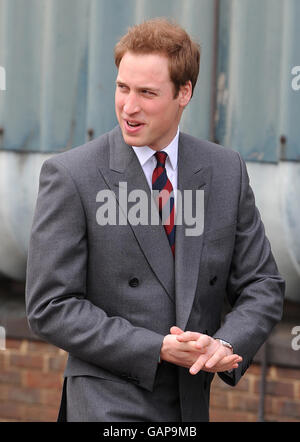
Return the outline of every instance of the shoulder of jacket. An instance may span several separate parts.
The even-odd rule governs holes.
[[[51,157],[45,160],[44,164],[55,165],[60,165],[71,172],[72,171],[82,170],[96,164],[100,164],[105,158],[105,153],[108,152],[109,141],[109,137],[110,131],[82,145],[66,150],[62,152],[53,154]]]
[[[210,156],[212,160],[227,160],[225,159],[236,161],[234,162],[239,162],[240,154],[235,150],[233,148],[225,147],[219,144],[203,139],[197,138],[183,132],[180,132],[180,141],[182,144],[202,150],[202,152],[206,153]]]

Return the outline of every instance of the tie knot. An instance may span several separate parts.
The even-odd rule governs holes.
[[[157,152],[156,151],[155,156],[157,160],[157,166],[165,167],[165,164],[167,156],[168,156],[167,153],[163,152]]]

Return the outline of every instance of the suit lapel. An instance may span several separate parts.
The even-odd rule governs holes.
[[[109,147],[110,151],[109,162],[109,168],[105,167],[100,167],[100,172],[107,184],[109,188],[115,192],[118,202],[119,200],[119,187],[121,182],[127,184],[127,196],[131,192],[137,189],[143,190],[146,194],[149,202],[153,198],[141,166],[131,146],[125,144],[120,128],[118,127],[109,133]],[[160,225],[132,225],[127,218],[129,224],[147,260],[153,271],[162,284],[171,300],[174,302],[174,260],[163,225]]]
[[[203,234],[199,236],[186,236],[186,230],[187,226],[183,217],[182,225],[176,225],[175,260],[175,286],[176,308],[176,325],[184,330],[186,325],[193,305],[199,273],[203,242]],[[208,153],[201,150],[201,145],[193,143],[193,139],[183,134],[180,134],[179,141],[178,164],[178,188],[182,194],[187,190],[192,190],[193,194],[197,190],[204,190],[204,214],[205,216],[208,201],[211,173],[210,159]]]

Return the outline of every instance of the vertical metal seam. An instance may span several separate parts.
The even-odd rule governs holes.
[[[213,62],[212,67],[211,90],[211,95],[210,130],[210,140],[215,142],[215,124],[217,92],[217,74],[218,64],[219,32],[219,24],[220,4],[220,0],[214,0],[214,19],[213,42],[213,56],[212,58]]]

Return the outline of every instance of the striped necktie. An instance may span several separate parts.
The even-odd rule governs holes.
[[[159,213],[167,235],[173,255],[175,257],[175,225],[174,221],[175,217],[174,194],[172,185],[169,179],[168,180],[165,164],[167,156],[167,153],[163,152],[156,152],[155,155],[157,162],[156,168],[154,169],[152,177],[152,188],[156,193],[156,201],[159,209]]]

